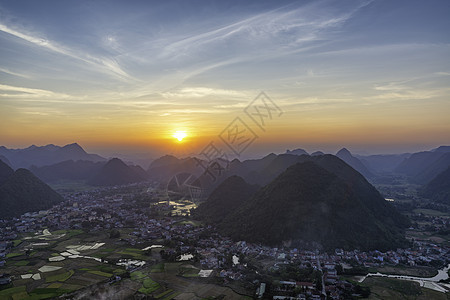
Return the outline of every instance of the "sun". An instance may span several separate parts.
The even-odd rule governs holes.
[[[177,140],[181,142],[187,135],[185,131],[176,131],[172,136],[177,139]]]

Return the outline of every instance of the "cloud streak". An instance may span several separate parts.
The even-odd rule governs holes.
[[[32,78],[30,76],[16,72],[14,72],[8,69],[4,68],[1,68],[0,66],[0,72],[1,72],[11,75],[24,78],[28,79]]]
[[[133,78],[123,70],[114,58],[102,57],[95,57],[91,55],[77,51],[72,50],[41,37],[33,35],[33,34],[11,28],[4,24],[0,23],[0,31],[7,33],[17,38],[21,39],[39,47],[83,62],[94,67],[94,70],[100,70],[123,80],[132,80]]]
[[[0,94],[0,97],[7,98],[38,98],[38,99],[42,98],[49,99],[47,98],[70,99],[75,97],[65,94],[61,93],[57,93],[47,90],[41,89],[37,89],[21,87],[0,84],[0,91],[4,91],[5,93]]]

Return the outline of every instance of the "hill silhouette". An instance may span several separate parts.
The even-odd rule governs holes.
[[[411,155],[410,153],[404,153],[402,154],[368,155],[369,156],[356,155],[355,157],[359,159],[370,171],[377,173],[390,173],[394,171],[401,163]]]
[[[192,214],[193,216],[204,220],[211,223],[220,222],[227,216],[238,208],[242,204],[253,196],[253,195],[260,187],[257,185],[248,184],[245,180],[238,176],[234,175],[224,180],[212,193],[205,202],[201,203],[198,207]]]
[[[412,182],[425,185],[429,183],[433,179],[441,173],[445,171],[450,165],[450,153],[442,152],[438,152],[443,154],[442,155],[424,168],[413,177],[411,179]]]
[[[403,161],[395,170],[396,172],[404,174],[411,177],[417,176],[421,172],[422,172],[429,166],[439,159],[444,153],[442,152],[423,151],[423,152],[414,153],[408,158]]]
[[[88,182],[89,184],[99,186],[105,186],[120,185],[138,182],[144,181],[147,179],[145,175],[145,171],[141,168],[136,166],[132,167],[128,166],[121,160],[117,158],[113,158],[106,163]]]
[[[367,168],[358,158],[354,157],[348,149],[344,148],[343,148],[337,152],[336,155],[338,157],[344,161],[364,176],[369,179],[374,177],[374,176]]]
[[[311,156],[318,156],[326,154],[325,153],[321,151],[316,151],[312,153],[311,152]]]
[[[24,149],[9,149],[3,146],[0,147],[0,154],[8,159],[12,167],[17,168],[28,168],[34,165],[38,167],[48,165],[50,165],[64,161],[71,160],[77,161],[78,160],[85,160],[97,162],[107,160],[98,155],[86,153],[82,147],[76,143],[72,143],[62,147],[51,144],[39,147],[34,145]]]
[[[7,164],[1,160],[0,161],[0,184],[1,184],[5,181],[13,174],[14,174],[14,170]]]
[[[30,169],[35,175],[45,182],[49,183],[54,182],[61,180],[89,180],[92,176],[92,174],[97,174],[105,164],[105,162],[79,161],[68,160],[62,162],[51,165],[39,167],[33,166]]]
[[[270,183],[261,189],[252,197],[245,201],[232,213],[216,224],[221,232],[234,238],[274,245],[287,241],[300,245],[316,243],[327,249],[332,249],[336,247],[384,250],[406,245],[406,241],[402,234],[402,229],[409,224],[408,219],[397,212],[378,192],[364,177],[337,157],[330,155],[323,155],[291,166]]]
[[[435,152],[450,153],[450,146],[440,146],[436,148],[431,150],[431,151]]]
[[[0,218],[8,218],[20,216],[22,214],[27,212],[47,209],[63,200],[61,196],[53,190],[47,185],[35,176],[28,170],[24,169],[18,169],[7,178],[0,183]]]
[[[288,150],[284,153],[286,154],[299,155],[309,155],[304,149],[298,148],[299,149],[295,149],[291,151],[292,150]]]
[[[439,174],[425,186],[421,193],[422,195],[431,199],[435,201],[441,202],[446,204],[450,204],[450,166],[446,170]]]
[[[11,167],[11,163],[10,162],[5,156],[1,155],[0,156],[0,160],[4,163],[10,167]]]
[[[165,185],[173,176],[179,173],[188,173],[200,176],[203,170],[195,159],[190,157],[181,159],[171,155],[166,155],[157,159],[151,163],[147,171],[147,173],[150,179],[158,181]]]

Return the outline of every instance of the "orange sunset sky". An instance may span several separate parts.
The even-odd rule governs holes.
[[[9,148],[21,148],[35,145],[79,143],[88,151],[106,155],[117,153],[139,153],[188,155],[200,151],[209,141],[222,142],[218,136],[236,117],[240,117],[258,137],[245,154],[249,156],[300,148],[333,152],[344,146],[358,153],[393,153],[423,150],[450,143],[450,6],[448,1],[374,1],[204,1],[196,2],[180,1],[82,2],[0,1],[0,144]],[[243,111],[260,93],[264,92],[283,112],[267,119],[263,130]],[[185,132],[186,136],[181,142],[172,136],[177,131]]]

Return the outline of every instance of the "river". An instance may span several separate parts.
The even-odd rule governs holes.
[[[357,281],[362,282],[368,277],[373,277],[371,276],[380,277],[385,277],[413,281],[417,282],[423,287],[435,290],[441,292],[447,292],[446,288],[450,289],[450,285],[443,283],[439,283],[440,280],[445,280],[449,278],[448,271],[450,268],[450,263],[447,266],[439,270],[438,269],[438,274],[433,277],[419,277],[402,275],[398,275],[384,274],[379,272],[375,273],[369,273],[365,276],[360,277]]]

